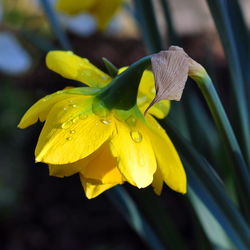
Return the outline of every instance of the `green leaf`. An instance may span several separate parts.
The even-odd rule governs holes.
[[[214,245],[214,249],[221,250],[231,250],[236,248],[232,245],[231,241],[225,233],[221,226],[217,221],[210,211],[208,209],[201,200],[195,193],[190,186],[188,189],[188,195],[194,208],[205,231],[208,237],[213,244]]]
[[[167,248],[162,245],[162,244],[157,235],[146,220],[141,214],[136,205],[132,199],[122,186],[117,186],[106,192],[106,193],[110,199],[113,204],[117,207],[120,212],[128,222],[130,225],[135,231],[142,239],[151,249],[163,250]]]
[[[204,203],[222,227],[235,245],[240,249],[246,250],[250,248],[250,230],[247,224],[229,197],[222,182],[221,181],[218,176],[208,162],[192,147],[190,142],[183,138],[170,121],[165,121],[160,122],[167,131],[178,151],[186,160],[185,168],[188,178],[188,182],[196,194]]]
[[[118,70],[115,65],[108,60],[108,59],[103,57],[102,59],[105,65],[105,66],[108,71],[109,75],[113,78],[117,76],[118,72]]]
[[[250,165],[250,128],[249,109],[247,103],[247,97],[245,89],[244,80],[242,70],[249,71],[246,64],[242,69],[240,54],[238,48],[244,41],[236,39],[236,35],[241,32],[235,32],[236,26],[231,24],[237,20],[230,20],[230,13],[232,18],[232,12],[237,10],[237,8],[231,9],[236,6],[232,4],[227,3],[232,1],[218,0],[207,0],[208,4],[216,25],[227,59],[232,81],[231,80],[232,93],[234,98],[233,103],[236,105],[233,108],[235,111],[233,116],[235,121],[234,126],[235,126],[236,134],[239,139],[239,142],[243,150],[246,160]],[[242,24],[237,17],[238,25],[242,25]],[[237,30],[238,29],[242,29],[242,27],[237,26]],[[231,11],[230,12],[228,6],[230,6]],[[249,44],[247,41],[246,46]],[[247,53],[248,50],[243,52]],[[231,2],[237,2],[236,0]]]
[[[163,49],[163,45],[161,39],[161,37],[157,23],[157,18],[156,18],[153,4],[152,0],[136,0],[134,1],[135,5],[135,16],[138,22],[140,30],[142,31],[143,40],[146,46],[147,50],[149,54],[158,52]]]

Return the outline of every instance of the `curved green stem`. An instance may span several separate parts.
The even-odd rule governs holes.
[[[250,220],[250,211],[249,207],[250,201],[250,175],[246,163],[235,135],[221,102],[210,78],[207,74],[204,77],[193,78],[199,87],[208,105],[216,124],[229,153],[232,162],[235,168],[233,169],[237,187],[239,192],[239,199],[241,203],[245,216]]]

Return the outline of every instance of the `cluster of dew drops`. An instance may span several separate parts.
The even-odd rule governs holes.
[[[70,127],[78,122],[78,120],[86,120],[88,117],[88,115],[82,113],[70,120],[64,122],[59,126],[63,129],[68,130],[69,128],[69,136],[66,137],[66,141],[70,141],[74,138],[72,136],[77,132],[73,129],[70,129]],[[133,141],[137,143],[140,143],[143,139],[143,138],[142,134],[138,131],[133,129],[135,126],[137,120],[136,119],[133,115],[126,119],[126,122],[130,128],[133,128],[130,132],[130,136]],[[62,109],[66,111],[71,108],[76,108],[79,106],[76,104],[74,104],[73,100],[69,100],[69,105],[68,105]],[[100,118],[100,122],[105,125],[111,125],[112,121],[108,119],[104,118]],[[95,111],[95,109],[91,110],[97,115],[102,117],[106,115],[104,110]],[[41,100],[46,101],[52,97],[50,96],[46,96]],[[56,94],[60,94],[64,91],[57,91]],[[96,125],[100,125],[97,122]]]

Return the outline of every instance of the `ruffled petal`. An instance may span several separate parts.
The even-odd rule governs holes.
[[[46,63],[48,68],[66,78],[74,80],[79,81],[92,87],[101,88],[107,85],[112,79],[111,77],[100,70],[92,64],[85,58],[82,58],[74,54],[70,51],[50,51],[46,57]]]
[[[73,163],[59,165],[55,165],[49,164],[49,174],[50,176],[61,177],[66,177],[71,176],[81,171],[81,169],[82,169],[87,166],[90,160],[90,156],[86,157],[85,158]],[[95,154],[96,152],[92,153]]]
[[[95,151],[111,136],[113,129],[112,117],[108,118],[110,122],[107,123],[92,113],[92,109],[93,97],[78,96],[73,99],[61,101],[54,106],[49,113],[39,138],[35,152],[36,160],[50,164],[56,164],[56,165],[72,163],[84,158]]]
[[[164,181],[163,180],[162,175],[159,169],[157,169],[154,175],[154,176],[152,184],[154,191],[157,195],[160,195],[162,191]]]
[[[75,95],[66,93],[67,91],[68,90],[63,90],[61,91],[57,91],[57,92],[46,96],[38,101],[28,109],[28,110],[24,115],[18,125],[19,128],[25,128],[31,125],[32,125],[38,121],[38,119],[42,122],[46,120],[48,114],[52,107],[58,102],[63,101],[61,100],[71,99],[77,96]]]
[[[85,177],[81,174],[80,175],[80,179],[85,192],[86,197],[89,199],[95,198],[96,197],[105,191],[118,184],[102,184],[99,182],[95,180],[83,178]]]
[[[146,118],[152,128],[148,130],[148,134],[152,143],[156,157],[158,165],[159,171],[161,172],[162,178],[167,185],[172,189],[178,192],[182,193],[186,193],[186,175],[183,166],[176,150],[166,133],[152,116],[148,115],[147,114]]]
[[[140,188],[146,187],[152,183],[153,179],[153,175],[156,170],[156,162],[154,152],[152,148],[150,140],[144,130],[145,125],[138,120],[135,128],[130,128],[126,123],[116,120],[116,131],[110,141],[110,145],[111,151],[114,157],[117,157],[118,165],[120,171],[126,179],[129,182],[133,185],[135,185]]]
[[[94,179],[99,181],[103,184],[113,184],[111,183],[119,184],[117,183],[121,184],[125,181],[117,167],[117,160],[112,155],[109,148],[108,142],[105,142],[96,152],[87,157],[88,159],[89,157],[89,162],[85,167],[81,168],[80,172],[85,178],[90,179]]]

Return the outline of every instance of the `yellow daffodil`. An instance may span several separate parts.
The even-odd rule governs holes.
[[[58,0],[56,3],[56,9],[61,12],[70,15],[75,15],[84,12],[88,13],[92,15],[96,18],[97,22],[97,26],[98,30],[102,31],[105,30],[111,19],[117,11],[122,4],[124,0],[70,0]]]
[[[144,117],[144,112],[155,96],[154,78],[152,72],[145,70],[140,82],[136,105],[127,110],[107,108],[100,97],[99,92],[111,82],[112,78],[91,64],[88,60],[75,55],[71,52],[57,51],[48,52],[46,62],[48,67],[66,78],[76,80],[88,85],[89,87],[68,88],[44,97],[32,106],[25,114],[17,127],[25,128],[35,123],[39,120],[45,123],[39,138],[35,152],[37,162],[48,163],[50,175],[61,177],[70,176],[76,173],[80,173],[80,178],[87,197],[93,198],[113,186],[127,182],[141,189],[152,184],[156,193],[160,195],[164,182],[172,189],[181,193],[186,193],[186,177],[182,164],[176,151],[166,132],[162,129],[153,116],[160,118],[165,117],[169,109],[169,101],[165,100],[153,105]],[[120,72],[124,71],[123,67]]]

